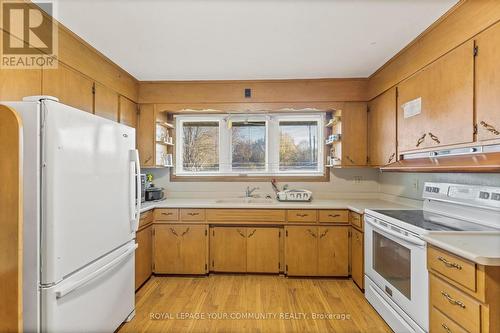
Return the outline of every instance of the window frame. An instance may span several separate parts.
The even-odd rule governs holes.
[[[208,114],[204,115],[188,114],[178,114],[174,116],[176,138],[175,147],[175,168],[171,175],[172,180],[196,181],[213,180],[230,180],[241,179],[265,181],[275,178],[291,180],[298,179],[302,181],[325,181],[329,174],[325,165],[325,134],[326,112],[295,113],[239,114],[235,115],[227,114]],[[316,121],[318,125],[318,168],[314,170],[279,170],[280,134],[279,123],[285,121]],[[219,171],[191,172],[183,170],[183,126],[184,122],[219,122]],[[266,149],[265,170],[248,172],[232,171],[232,129],[228,128],[227,121],[238,122],[246,119],[253,121],[265,121],[266,127]]]

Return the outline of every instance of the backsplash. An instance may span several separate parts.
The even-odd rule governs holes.
[[[399,196],[412,199],[421,200],[423,186],[425,182],[441,182],[476,185],[495,186],[500,186],[500,173],[491,174],[469,173],[403,173],[389,172],[387,173],[380,173],[379,181],[380,183],[380,191],[385,194]]]
[[[357,168],[355,169],[336,169],[331,171],[329,182],[312,182],[300,183],[288,182],[289,188],[306,189],[312,191],[314,198],[335,198],[362,197],[373,198],[379,191],[379,171],[368,168]],[[274,193],[273,192],[270,182],[170,182],[169,169],[142,169],[143,173],[149,172],[153,174],[155,186],[165,187],[167,197],[210,197],[214,196],[223,197],[242,196],[247,186],[256,187],[260,187],[257,193],[263,196]],[[285,182],[277,184],[281,187]]]

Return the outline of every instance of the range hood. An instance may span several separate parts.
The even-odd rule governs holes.
[[[393,163],[380,168],[384,172],[469,172],[492,173],[500,173],[500,145],[492,145],[490,146],[481,146],[462,148],[443,150],[421,153],[414,153],[401,155],[399,161]]]

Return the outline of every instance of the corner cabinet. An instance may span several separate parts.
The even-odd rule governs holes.
[[[469,143],[474,142],[474,128],[473,124],[474,112],[474,44],[472,40],[463,44],[426,67],[398,85],[398,108],[397,112],[398,126],[398,153],[429,148]],[[421,107],[417,106],[420,101]]]
[[[476,42],[477,52],[475,72],[475,81],[476,115],[477,140],[480,141],[500,140],[500,60],[500,24],[498,23],[477,36]]]
[[[285,248],[286,272],[288,276],[348,276],[349,260],[348,256],[349,230],[349,226],[285,226]]]
[[[397,106],[396,93],[396,89],[392,88],[386,92],[369,102],[368,107],[368,161],[371,166],[383,166],[397,161],[396,140],[396,112]]]

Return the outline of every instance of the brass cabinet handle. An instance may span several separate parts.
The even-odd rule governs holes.
[[[329,214],[328,216],[333,218],[338,217],[340,217],[340,214]]]
[[[356,233],[356,241],[357,241],[361,240],[359,239],[359,235],[360,234]]]
[[[451,331],[448,326],[444,323],[441,324],[441,325],[443,328],[447,333],[451,333]]]
[[[321,238],[325,237],[329,231],[329,229],[327,229],[324,231],[325,232],[321,234],[320,237]]]
[[[315,238],[317,238],[317,236],[311,229],[307,229],[307,230],[310,234],[312,236]]]
[[[178,235],[174,228],[170,228],[170,230],[172,233],[173,234],[177,237],[178,237]]]
[[[481,125],[488,131],[496,135],[500,135],[500,131],[499,131],[493,126],[483,121],[481,121],[480,124]]]
[[[393,153],[389,158],[387,164],[390,164],[393,160],[395,157],[396,153]]]
[[[416,147],[419,147],[424,141],[427,134],[425,132],[417,141]]]
[[[199,215],[199,213],[189,212],[188,215],[191,216],[195,216]]]
[[[145,161],[145,163],[149,162],[152,158],[152,156],[149,156]]]
[[[432,140],[439,144],[441,143],[438,137],[433,134],[433,133],[430,132],[428,133]]]
[[[455,268],[459,270],[462,270],[462,266],[456,263],[451,262],[446,259],[445,258],[440,256],[439,258],[438,256],[438,260],[444,263],[445,266],[451,268]]]
[[[464,309],[466,308],[465,304],[462,302],[458,300],[453,299],[449,294],[444,291],[441,291],[441,294],[447,299],[449,303],[453,305],[457,305]]]
[[[310,214],[301,214],[297,213],[296,216],[299,217],[305,217],[309,215]]]
[[[190,227],[186,227],[188,228],[181,234],[181,238],[182,237],[190,231]]]
[[[346,156],[346,158],[351,164],[355,164],[355,161],[350,158],[350,156]]]
[[[256,229],[254,229],[248,236],[249,239],[251,237],[255,234],[256,230]]]
[[[239,233],[241,237],[246,238],[246,236],[238,229],[236,229],[238,233]]]
[[[172,212],[168,212],[168,213],[163,212],[160,214],[164,215],[169,216],[173,214]]]

